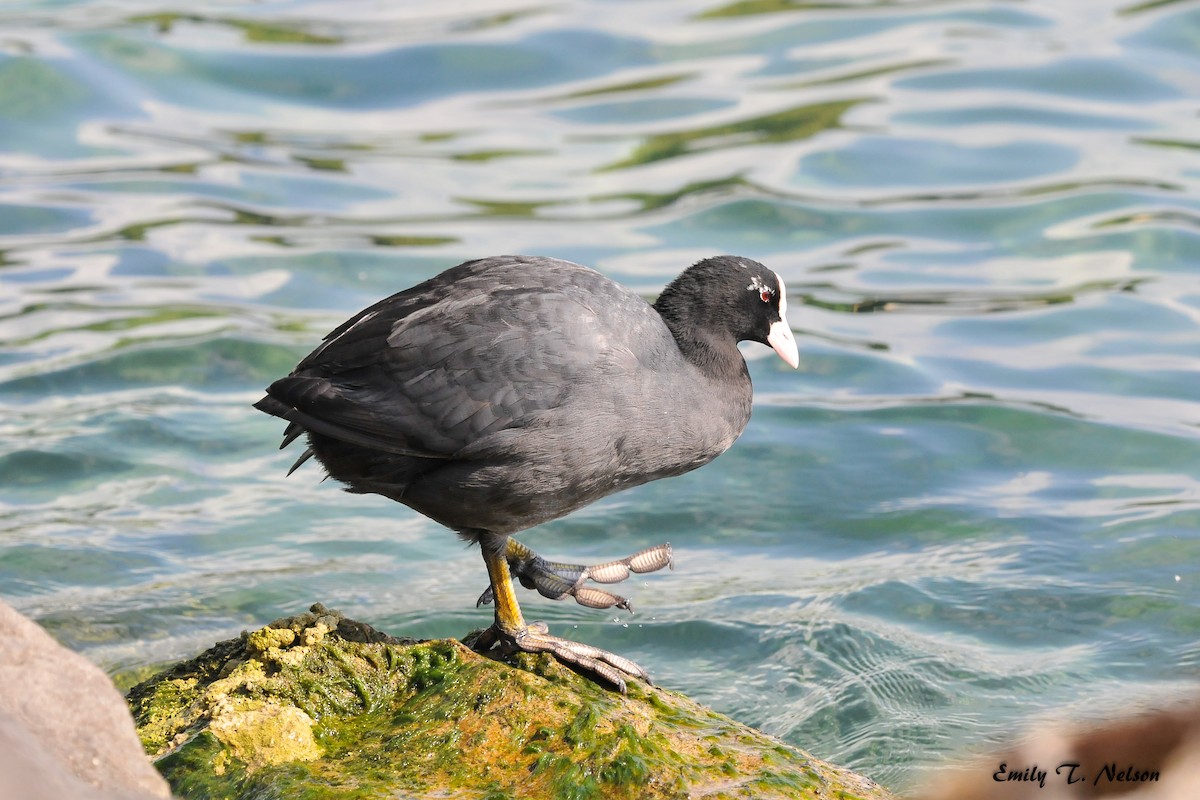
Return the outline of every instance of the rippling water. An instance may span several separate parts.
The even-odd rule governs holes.
[[[382,499],[342,494],[311,465],[286,480],[279,425],[249,404],[350,312],[467,258],[513,251],[586,262],[651,296],[690,261],[722,251],[759,258],[785,276],[802,357],[799,373],[751,348],[756,414],[740,443],[705,470],[615,496],[525,538],[549,556],[602,560],[669,539],[677,550],[676,572],[637,578],[633,618],[528,597],[527,611],[560,631],[637,658],[664,684],[894,787],[1051,707],[1084,712],[1192,690],[1200,676],[1200,117],[1200,3],[1062,0],[1037,3],[878,0],[603,3],[192,2],[55,2],[4,3],[0,17],[0,594],[114,674],[178,657],[317,600],[409,636],[460,635],[490,619],[472,604],[487,580],[478,556],[436,525]]]

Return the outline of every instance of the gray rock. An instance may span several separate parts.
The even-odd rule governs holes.
[[[170,797],[170,789],[145,756],[123,697],[103,672],[83,657],[64,648],[37,625],[0,600],[0,798],[26,800],[146,800]]]

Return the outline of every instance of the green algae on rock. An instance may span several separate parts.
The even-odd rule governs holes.
[[[865,778],[823,762],[667,690],[632,683],[627,696],[608,691],[566,669],[549,656],[518,654],[511,665],[480,656],[455,640],[416,641],[391,637],[320,606],[225,642],[134,687],[128,697],[143,745],[181,798],[340,798],[407,797],[616,799],[625,798],[891,798],[890,794]]]

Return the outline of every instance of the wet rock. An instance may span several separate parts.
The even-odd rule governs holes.
[[[169,788],[144,755],[123,698],[102,670],[79,655],[64,648],[37,625],[0,600],[0,797],[24,800],[144,800],[169,797]]]
[[[605,690],[546,656],[517,655],[513,665],[482,657],[455,640],[416,641],[393,638],[317,605],[310,611],[225,642],[131,689],[129,698],[143,743],[180,797],[319,797],[590,798],[891,798],[889,793],[865,778],[823,762],[669,691],[632,683],[626,696]]]

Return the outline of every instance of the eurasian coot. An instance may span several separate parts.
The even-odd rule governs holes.
[[[608,583],[671,564],[670,544],[593,567],[548,562],[509,535],[561,516],[618,490],[696,469],[725,451],[743,431],[751,411],[751,380],[737,342],[747,340],[769,344],[792,368],[798,365],[797,347],[786,320],[785,286],[777,274],[751,259],[724,255],[699,261],[667,286],[654,305],[589,268],[546,257],[499,256],[466,262],[363,310],[332,332],[289,376],[274,382],[256,408],[289,421],[282,447],[306,433],[308,448],[292,469],[313,455],[351,492],[380,494],[411,507],[480,546],[491,582],[479,603],[495,601],[495,622],[476,647],[505,646],[531,652],[547,652],[624,690],[624,675],[649,678],[636,663],[611,653],[549,635],[544,625],[523,621],[511,577],[551,598],[572,597],[590,607],[629,606],[623,598],[584,583],[588,580]]]

